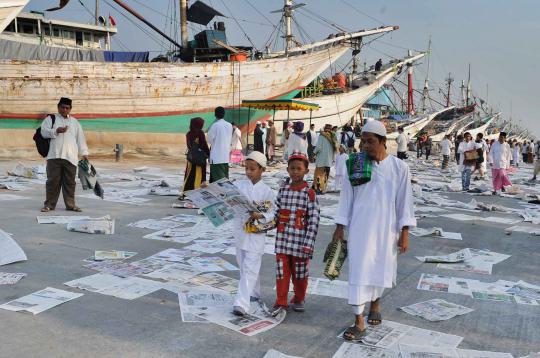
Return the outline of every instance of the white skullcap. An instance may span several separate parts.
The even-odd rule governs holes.
[[[382,124],[382,122],[375,120],[373,120],[368,122],[364,125],[362,129],[362,133],[373,133],[381,136],[386,137],[387,135],[386,127]]]
[[[246,160],[252,160],[258,163],[261,167],[266,168],[267,160],[267,159],[264,154],[258,151],[252,151],[246,158]]]
[[[256,125],[260,125],[262,123],[260,121],[256,121]]]

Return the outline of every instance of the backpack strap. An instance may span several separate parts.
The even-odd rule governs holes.
[[[56,118],[54,114],[49,114],[50,118],[51,118],[52,122],[51,128],[53,128],[55,123]]]

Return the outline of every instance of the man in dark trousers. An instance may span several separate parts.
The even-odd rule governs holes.
[[[66,210],[80,212],[81,209],[75,205],[75,188],[76,184],[75,179],[80,154],[86,160],[89,153],[82,127],[76,119],[70,115],[72,107],[72,99],[62,97],[57,105],[58,113],[46,117],[41,126],[41,132],[43,137],[50,140],[50,146],[47,158],[47,162],[46,171],[47,175],[46,190],[46,199],[41,211],[46,213],[55,209],[61,190],[65,204]]]
[[[254,151],[257,151],[264,154],[264,144],[263,137],[264,133],[262,129],[261,124],[258,120],[256,123],[256,127],[254,131]]]

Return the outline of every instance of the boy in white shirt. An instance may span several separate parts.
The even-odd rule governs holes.
[[[335,191],[340,192],[341,190],[344,178],[346,178],[347,174],[346,162],[350,156],[347,154],[347,150],[344,144],[341,144],[339,148],[339,154],[336,158],[335,163]]]
[[[238,291],[234,300],[233,313],[241,317],[248,313],[251,301],[256,301],[260,299],[260,269],[265,246],[265,232],[253,232],[258,230],[253,223],[270,223],[274,217],[274,202],[275,196],[271,188],[266,185],[261,179],[266,167],[267,160],[263,153],[254,151],[246,157],[245,166],[246,179],[235,181],[235,185],[241,193],[257,206],[260,212],[253,212],[235,220],[236,255],[240,271],[240,278]]]

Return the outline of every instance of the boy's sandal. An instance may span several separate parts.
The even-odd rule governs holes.
[[[45,205],[42,209],[41,207],[41,212],[48,212],[54,210],[46,206]]]
[[[348,341],[356,342],[360,342],[364,337],[366,334],[366,329],[361,330],[355,325],[350,327],[349,327],[345,330],[343,334],[343,338]]]
[[[382,316],[380,312],[376,311],[370,311],[368,315],[368,324],[373,325],[380,325],[382,321]]]

